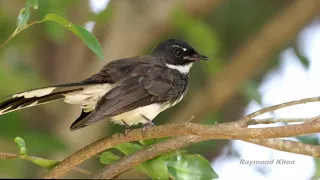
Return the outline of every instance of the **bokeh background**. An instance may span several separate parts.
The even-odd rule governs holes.
[[[76,36],[54,22],[47,22],[35,25],[15,37],[0,52],[0,96],[4,97],[11,94],[29,89],[55,84],[67,83],[81,80],[97,71],[105,64],[115,59],[139,55],[150,52],[154,45],[167,38],[175,38],[185,40],[213,60],[197,64],[192,68],[189,90],[183,101],[178,105],[160,114],[155,121],[156,125],[186,120],[195,115],[193,121],[208,124],[233,121],[258,109],[287,101],[320,95],[320,25],[319,21],[320,7],[318,0],[200,0],[65,0],[39,0],[39,9],[32,12],[31,19],[42,19],[47,13],[55,13],[64,17],[74,24],[83,26],[96,35],[103,49],[105,59],[101,60]],[[16,136],[24,137],[28,148],[28,154],[58,160],[62,160],[70,154],[84,146],[100,138],[122,130],[123,128],[106,121],[73,132],[69,130],[71,123],[78,117],[80,110],[77,106],[67,105],[61,102],[53,103],[0,116],[0,151],[14,153],[18,152],[13,140]],[[239,141],[211,140],[186,147],[189,152],[201,154],[211,162],[213,167],[222,179],[244,178],[249,179],[309,179],[320,174],[320,161],[314,158],[282,152]],[[25,5],[25,0],[0,0],[0,43],[4,42],[15,29],[17,16],[20,10]],[[0,177],[16,178],[21,177],[28,178],[41,176],[46,171],[29,162],[21,160],[1,160],[0,165]],[[320,107],[317,102],[276,111],[263,117],[312,117],[320,114]],[[263,160],[282,159],[295,161],[295,165],[239,165],[241,159],[250,160]],[[102,167],[97,156],[81,164],[82,168],[92,171]],[[290,138],[308,143],[318,144],[318,135],[299,138]],[[134,171],[130,171],[121,177],[141,178],[146,176]],[[72,171],[65,177],[80,178],[85,176]],[[295,20],[297,25],[289,28],[283,22],[295,24]],[[293,13],[288,17],[288,6]],[[278,35],[285,32],[289,37]]]

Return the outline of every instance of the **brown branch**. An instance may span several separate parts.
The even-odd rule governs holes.
[[[120,174],[127,171],[133,167],[138,165],[146,161],[154,158],[162,154],[178,149],[188,146],[188,145],[207,140],[210,138],[195,136],[190,136],[183,136],[171,139],[148,147],[144,149],[130,155],[124,157],[112,164],[106,166],[100,170],[94,173],[91,177],[93,179],[109,179],[119,175]],[[290,140],[278,139],[253,139],[249,140],[244,140],[244,141],[276,150],[315,157],[320,157],[320,146],[314,145],[305,144],[300,142]],[[269,118],[265,119],[261,119],[254,124],[266,123],[283,122],[292,122],[292,119],[294,122],[301,121],[308,121],[315,118],[309,118],[301,119],[303,118],[291,119],[286,119],[284,118],[280,119]],[[253,121],[248,121],[249,125]]]
[[[248,123],[248,125],[266,124],[281,123],[290,123],[305,122],[315,119],[313,118],[265,118],[263,119],[251,119]]]
[[[267,112],[275,111],[281,109],[292,106],[299,104],[303,104],[312,102],[316,102],[320,101],[320,97],[310,97],[312,98],[308,98],[287,102],[273,106],[262,109],[258,111],[252,113],[244,117],[237,121],[237,124],[241,127],[246,127],[251,119],[252,119]]]
[[[279,138],[284,137],[290,137],[295,136],[315,133],[320,131],[320,125],[319,120],[297,125],[291,125],[279,127],[257,128],[224,127],[220,125],[205,125],[192,123],[170,124],[162,125],[150,128],[147,132],[143,132],[141,128],[132,130],[126,134],[115,134],[97,141],[89,145],[70,156],[52,169],[44,178],[58,178],[75,166],[87,159],[115,145],[127,142],[157,138],[170,137],[186,135],[194,135],[206,137],[212,139],[237,139],[241,140],[254,139]]]
[[[190,135],[192,136],[183,136],[175,138],[162,142],[150,146],[133,154],[125,156],[119,160],[114,163],[110,165],[105,166],[104,168],[99,171],[98,171],[91,176],[90,179],[109,179],[113,178],[118,175],[145,161],[152,159],[162,154],[173,151],[174,150],[182,148],[194,143],[199,142],[199,140],[205,139],[198,136],[194,136]]]
[[[15,154],[8,153],[4,153],[0,152],[0,159],[6,160],[4,159],[11,159],[19,157]]]
[[[316,121],[311,121],[308,123],[278,127],[260,128],[238,128],[241,127],[246,127],[249,121],[248,117],[253,118],[267,112],[294,105],[310,102],[319,101],[320,97],[312,97],[314,98],[309,98],[287,102],[256,111],[237,121],[232,123],[223,123],[209,126],[205,125],[190,123],[174,124],[170,124],[153,127],[144,133],[139,129],[134,129],[125,135],[121,134],[115,134],[97,141],[87,146],[73,154],[67,158],[51,170],[44,178],[58,178],[75,166],[89,158],[111,147],[121,143],[147,139],[178,136],[185,135],[192,135],[205,136],[206,138],[219,139],[243,139],[241,140],[287,137],[315,133],[319,131],[320,123],[317,125]]]
[[[176,138],[165,141],[148,147],[133,154],[124,157],[112,164],[106,166],[92,175],[89,179],[110,179],[122,173],[127,171],[133,167],[138,165],[148,160],[155,158],[160,155],[166,153],[170,152],[177,149],[180,149],[194,143],[207,140],[208,138],[196,136],[182,136]],[[307,145],[299,142],[289,140],[277,139],[264,139],[260,140],[257,139],[253,140],[245,140],[248,142],[270,148],[282,151],[311,156],[316,157],[320,157],[320,146],[311,145]]]
[[[175,138],[156,144],[138,152],[128,156],[126,156],[115,163],[105,167],[92,175],[92,178],[100,179],[103,178],[111,178],[122,173],[126,171],[132,167],[146,161],[156,157],[164,153],[187,146],[192,143],[194,143],[206,140],[211,138],[206,137],[194,136],[183,136]],[[299,104],[302,104],[310,102],[320,101],[320,97],[313,97],[304,99],[292,101],[276,105],[256,111],[235,122],[218,124],[217,125],[218,128],[242,127],[246,127],[251,124],[256,124],[276,122],[288,122],[293,120],[297,121],[314,122],[318,117],[314,118],[284,119],[271,118],[256,120],[258,119],[252,119],[265,113],[277,110],[283,108]],[[277,139],[250,139],[244,141],[259,145],[273,149],[288,152],[316,157],[319,157],[320,151],[320,146],[310,145],[305,144],[289,140]]]
[[[294,153],[296,154],[300,154],[315,157],[320,157],[320,146],[318,145],[314,145],[306,144],[299,142],[290,140],[278,139],[253,139],[251,140],[246,140],[244,141],[248,142],[266,147],[274,149],[281,151]]]

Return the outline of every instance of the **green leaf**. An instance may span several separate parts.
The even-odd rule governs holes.
[[[155,158],[140,164],[135,169],[143,173],[145,173],[153,179],[168,179],[168,170],[166,166],[165,161],[159,158]],[[143,149],[143,147],[137,144],[129,143],[124,143],[114,147],[126,155],[128,155],[136,152],[142,149]]]
[[[26,26],[27,23],[30,17],[30,10],[28,6],[27,5],[22,9],[21,10],[17,19],[17,29],[21,29]]]
[[[29,6],[35,8],[33,9],[38,9],[38,0],[27,0],[28,7]]]
[[[316,167],[315,166],[316,169],[313,177],[309,179],[318,179],[319,176],[320,178],[320,159],[318,158],[314,158],[314,162]]]
[[[41,167],[45,168],[50,169],[57,165],[58,163],[59,165],[59,161],[49,160],[41,158],[36,157],[32,157],[28,156],[24,159],[29,160],[35,164]]]
[[[124,144],[120,144],[114,147],[115,148],[117,149],[126,155],[134,153],[142,149],[143,149],[143,147],[137,144],[129,143],[122,143]]]
[[[50,20],[58,23],[66,28],[72,32],[81,39],[82,39],[89,48],[101,58],[103,59],[104,58],[101,46],[96,38],[92,33],[88,31],[84,28],[80,26],[76,25],[73,24],[64,18],[58,15],[54,14],[47,14],[44,18],[44,19],[39,22],[42,22]]]
[[[140,143],[145,146],[148,146],[159,143],[160,142],[164,141],[170,138],[166,137],[166,138],[162,138],[152,139],[143,140],[139,140],[139,144]]]
[[[20,155],[25,156],[27,153],[26,145],[24,140],[22,138],[18,137],[17,136],[14,140],[14,141],[18,146],[20,152],[19,153]]]
[[[213,179],[218,178],[218,175],[214,171],[209,161],[206,160],[206,159],[199,155],[179,155],[167,159],[167,164],[169,172],[173,179],[186,180],[202,180]]]
[[[308,69],[310,66],[310,62],[308,58],[300,52],[300,51],[297,46],[294,46],[293,50],[294,50],[295,55],[296,55],[300,62],[303,66],[304,68]]]
[[[89,48],[101,58],[103,59],[104,58],[103,56],[103,52],[98,40],[97,39],[93,34],[86,29],[80,26],[76,25],[75,26],[82,35],[83,37],[83,39]]]
[[[110,164],[119,159],[120,159],[120,157],[116,155],[112,154],[114,153],[108,152],[103,152],[101,156],[100,157],[100,162],[103,164]]]
[[[156,158],[145,162],[141,164],[137,167],[138,170],[145,173],[150,177],[153,179],[169,179],[169,175],[167,165],[166,167],[166,163],[163,159],[159,158]]]

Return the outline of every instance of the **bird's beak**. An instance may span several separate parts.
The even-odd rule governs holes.
[[[211,60],[209,58],[205,56],[198,53],[196,53],[194,54],[188,59],[196,61],[201,60]]]

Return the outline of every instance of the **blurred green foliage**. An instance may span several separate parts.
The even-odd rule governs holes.
[[[218,176],[213,170],[209,161],[201,156],[202,155],[189,154],[185,151],[178,151],[167,153],[153,159],[147,161],[137,166],[136,169],[141,172],[146,174],[153,179],[169,179],[169,177],[173,179],[211,179],[218,178]],[[129,155],[140,150],[141,150],[145,147],[139,144],[129,143],[124,143],[113,147],[120,151],[125,155]],[[120,157],[114,154],[109,151],[103,152],[100,158],[100,162],[104,164],[109,164],[119,159]]]

